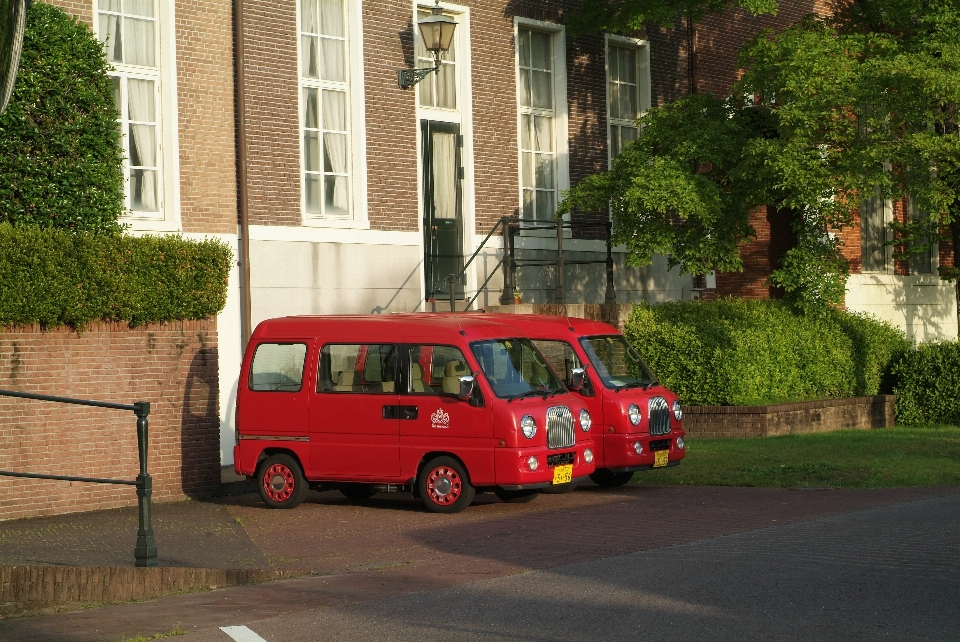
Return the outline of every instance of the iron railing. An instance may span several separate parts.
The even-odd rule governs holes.
[[[456,312],[456,285],[463,279],[469,267],[497,232],[501,231],[503,244],[503,256],[471,298],[466,298],[465,307],[469,307],[481,294],[499,269],[503,269],[503,286],[500,298],[500,305],[507,305],[514,302],[513,293],[516,287],[518,269],[525,267],[555,266],[555,281],[554,304],[566,304],[565,265],[606,264],[606,287],[604,297],[604,304],[616,304],[616,293],[614,283],[614,264],[612,254],[612,223],[608,221],[601,223],[586,223],[561,220],[551,221],[531,221],[507,216],[501,217],[457,274],[451,274],[446,279],[450,303],[450,312]],[[606,248],[606,257],[602,259],[566,259],[563,245],[566,230],[581,231],[602,229]],[[520,258],[515,238],[519,233],[538,230],[556,230],[557,249],[555,259]],[[443,290],[431,290],[427,295],[428,300]]]
[[[154,567],[158,565],[157,550],[152,527],[151,518],[152,479],[147,470],[148,418],[150,410],[150,402],[139,402],[129,405],[61,397],[5,390],[0,390],[0,396],[12,397],[134,412],[137,418],[137,432],[140,472],[136,480],[123,480],[5,471],[0,471],[0,476],[123,485],[133,485],[137,487],[139,524],[134,554],[136,567]]]

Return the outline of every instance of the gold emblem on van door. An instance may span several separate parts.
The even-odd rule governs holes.
[[[449,423],[450,419],[448,413],[447,413],[441,409],[437,409],[431,416],[432,427],[436,429],[444,429],[449,428]]]

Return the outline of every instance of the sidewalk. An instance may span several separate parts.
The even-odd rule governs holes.
[[[470,509],[455,515],[431,515],[407,495],[381,495],[364,502],[351,502],[337,492],[309,493],[306,503],[291,511],[267,510],[254,493],[209,500],[154,505],[154,526],[161,566],[219,569],[267,569],[308,575],[301,578],[59,614],[0,621],[0,640],[115,640],[140,634],[167,633],[172,629],[237,624],[237,618],[272,615],[515,574],[524,571],[598,559],[871,508],[960,493],[959,487],[852,490],[796,491],[783,489],[631,486],[613,490],[588,486],[566,495],[543,495],[529,504],[504,504],[490,494],[480,495]],[[0,564],[132,566],[137,523],[134,508],[0,523]]]

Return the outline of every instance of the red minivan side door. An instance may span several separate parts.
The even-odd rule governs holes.
[[[261,437],[274,435],[287,437],[294,436],[306,437],[308,433],[308,392],[313,380],[309,375],[313,370],[307,362],[311,354],[312,340],[284,340],[282,341],[264,341],[256,346],[245,381],[239,382],[242,389],[238,406],[241,416],[242,434]]]
[[[399,427],[400,423],[397,387],[399,344],[325,344],[318,352],[318,369],[317,384],[310,394],[309,412],[311,479],[324,480],[365,481],[396,481],[400,480]]]
[[[425,452],[440,451],[453,453],[462,460],[474,485],[494,485],[495,477],[492,409],[476,384],[474,397],[466,402],[457,397],[460,376],[473,374],[470,363],[461,348],[432,340],[408,339],[402,354],[401,365],[402,369],[400,402],[401,414],[400,428],[402,473],[405,478],[415,477],[419,463]]]

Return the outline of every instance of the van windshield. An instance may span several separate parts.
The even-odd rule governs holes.
[[[567,390],[548,365],[543,357],[529,340],[513,338],[476,342],[471,344],[471,349],[489,383],[498,397],[511,399],[523,396],[544,395],[562,392]]]
[[[618,389],[648,386],[657,383],[656,379],[630,344],[621,335],[585,337],[579,340],[598,377],[607,388]]]

